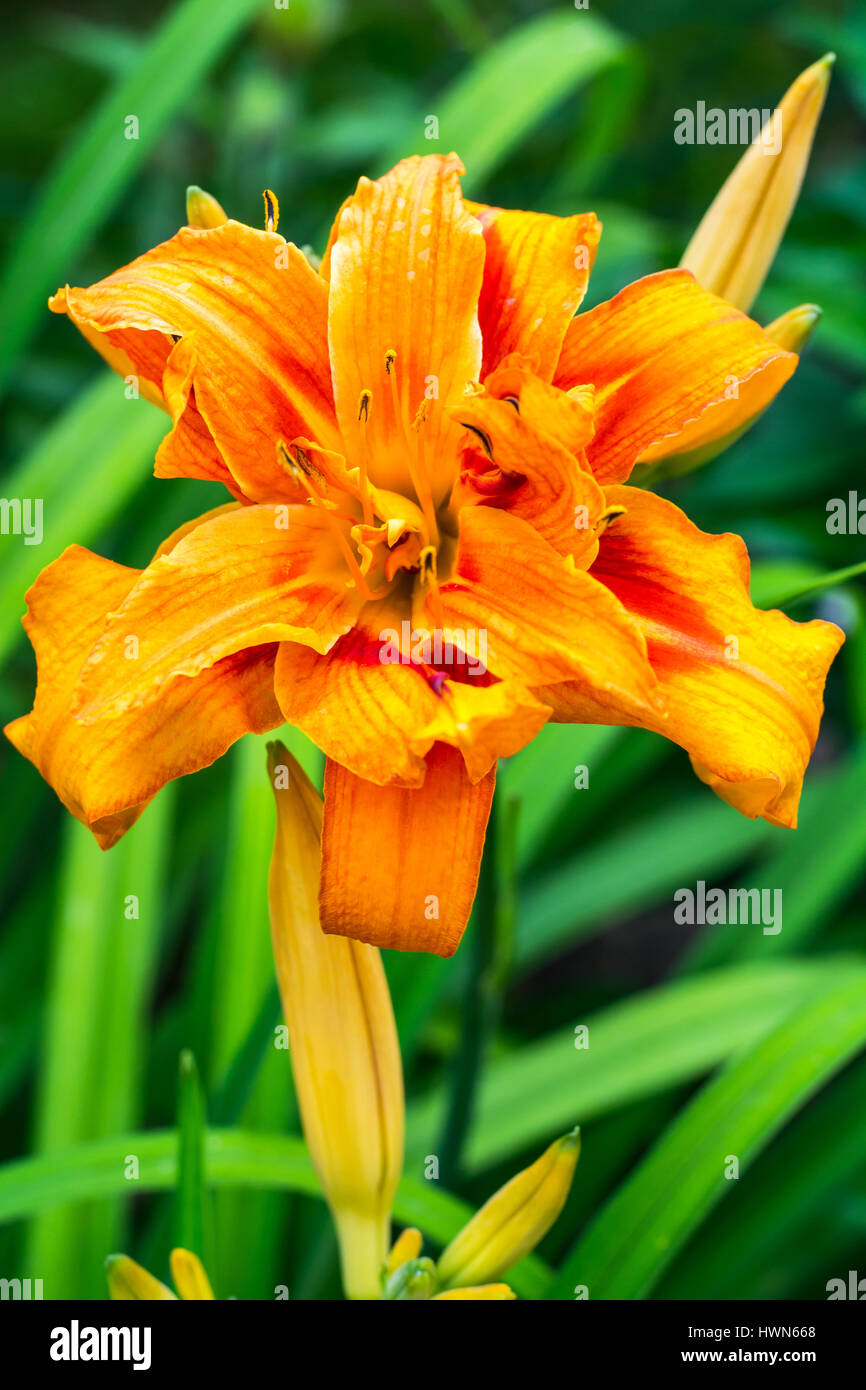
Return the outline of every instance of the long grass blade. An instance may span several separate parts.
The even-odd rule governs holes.
[[[185,0],[170,10],[142,52],[137,64],[110,89],[70,148],[64,152],[35,209],[31,210],[0,282],[0,320],[5,325],[0,352],[0,381],[2,385],[43,312],[46,295],[72,277],[76,256],[135,175],[170,121],[194,93],[197,85],[260,6],[260,0],[223,0],[215,7],[210,0]]]
[[[847,979],[815,992],[810,1003],[725,1068],[680,1115],[631,1177],[623,1184],[568,1257],[549,1296],[572,1300],[576,1286],[587,1288],[592,1299],[640,1299],[649,1296],[678,1250],[733,1186],[732,1175],[742,1173],[794,1113],[866,1043],[866,967],[852,963]]]

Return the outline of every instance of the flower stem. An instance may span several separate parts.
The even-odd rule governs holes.
[[[390,1221],[388,1216],[377,1218],[345,1209],[332,1211],[338,1235],[343,1286],[347,1299],[355,1301],[382,1299],[381,1272],[387,1257],[389,1227]]]
[[[469,934],[470,963],[461,1012],[462,1029],[458,1051],[453,1065],[451,1093],[447,1119],[439,1148],[440,1172],[452,1190],[459,1179],[461,1157],[473,1115],[479,1079],[487,1041],[496,1024],[501,1007],[503,991],[510,967],[515,916],[515,850],[518,801],[512,797],[503,803],[501,795],[494,795],[488,827],[475,910]]]

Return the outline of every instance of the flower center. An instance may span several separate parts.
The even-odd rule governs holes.
[[[406,395],[399,387],[396,351],[386,351],[379,392],[367,387],[360,392],[354,425],[344,437],[345,455],[332,453],[306,439],[298,439],[280,449],[283,460],[308,504],[319,508],[333,534],[349,571],[349,581],[367,601],[385,598],[399,582],[411,606],[417,597],[429,598],[434,612],[442,612],[439,597],[440,551],[451,553],[454,527],[447,497],[436,507],[430,482],[425,426],[430,402],[423,400],[410,421]],[[377,485],[375,478],[383,473],[375,466],[383,451],[404,463],[405,492]]]

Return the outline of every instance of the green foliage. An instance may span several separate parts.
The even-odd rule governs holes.
[[[799,7],[736,5],[727,14],[670,0],[661,16],[634,0],[578,11],[568,4],[447,0],[412,6],[294,0],[286,11],[257,0],[179,0],[155,22],[83,1],[77,18],[37,9],[0,58],[6,96],[0,121],[1,379],[8,391],[4,495],[44,499],[43,544],[0,537],[0,700],[8,719],[30,707],[34,663],[19,626],[27,586],[71,543],[141,566],[172,527],[224,499],[217,488],[149,477],[168,417],[125,394],[67,322],[48,315],[44,299],[62,282],[89,283],[177,230],[187,183],[208,187],[235,217],[258,224],[265,185],[282,198],[281,231],[321,250],[330,219],[356,179],[407,153],[455,148],[467,164],[467,191],[488,202],[565,214],[594,206],[606,223],[588,302],[676,260],[735,157],[731,149],[674,146],[673,111],[683,105],[772,106],[797,71],[830,46],[840,55],[803,194],[755,315],[764,323],[797,303],[818,301],[825,315],[781,401],[728,453],[665,489],[705,530],[741,532],[750,546],[754,601],[845,623],[849,639],[829,683],[825,724],[794,833],[743,820],[696,782],[683,753],[639,730],[554,726],[502,768],[494,901],[485,898],[473,927],[480,945],[448,962],[395,954],[386,961],[404,1051],[408,1099],[407,1163],[395,1220],[421,1227],[435,1253],[497,1185],[565,1128],[581,1123],[584,1150],[573,1196],[543,1248],[511,1276],[521,1296],[570,1298],[585,1283],[592,1298],[818,1298],[862,1219],[866,1024],[862,898],[866,857],[866,608],[862,536],[827,533],[826,503],[861,486],[866,342],[862,262],[866,214],[858,126],[866,101],[864,24],[812,0]],[[161,793],[128,838],[104,856],[23,761],[5,749],[0,825],[4,920],[0,941],[0,1273],[43,1278],[47,1297],[104,1298],[104,1255],[124,1248],[164,1279],[173,1238],[204,1252],[219,1297],[330,1296],[339,1290],[333,1239],[297,1123],[288,1054],[272,1045],[279,1014],[270,961],[265,881],[274,823],[261,739],[247,738],[216,766]],[[696,882],[782,889],[785,928],[675,926],[671,893]],[[461,1159],[439,1185],[423,1176],[444,1132]],[[322,758],[289,732],[292,749],[319,780]],[[725,1178],[726,1155],[738,1157],[739,1178]]]

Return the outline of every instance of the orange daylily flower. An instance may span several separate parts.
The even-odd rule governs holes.
[[[221,480],[235,500],[180,529],[141,572],[72,547],[44,571],[29,593],[26,624],[40,664],[35,708],[6,731],[105,847],[116,842],[163,783],[212,762],[241,734],[292,721],[327,753],[321,906],[323,928],[383,945],[453,953],[471,910],[498,758],[516,753],[549,718],[646,726],[689,751],[699,775],[742,813],[793,826],[803,775],[817,736],[825,675],[843,635],[827,622],[798,623],[750,604],[746,550],[737,537],[704,535],[672,504],[626,484],[636,460],[729,434],[771,402],[798,361],[741,312],[700,287],[685,269],[652,275],[577,318],[601,228],[592,214],[562,218],[464,203],[457,157],[409,158],[374,183],[364,178],[339,213],[319,272],[282,235],[233,222],[187,229],[89,289],[64,289],[53,299],[111,364],[167,409],[174,425],[157,453],[156,474]]]

